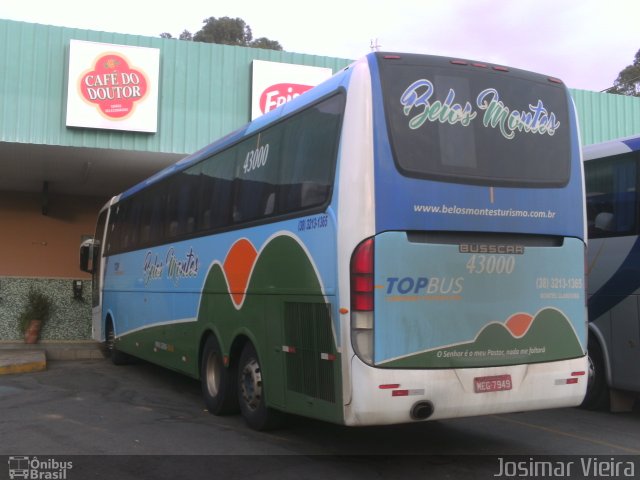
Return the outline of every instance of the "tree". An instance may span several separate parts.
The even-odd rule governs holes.
[[[185,29],[180,35],[178,40],[193,41],[193,35],[189,31]]]
[[[274,40],[271,40],[265,37],[261,37],[253,41],[248,45],[253,48],[269,49],[272,50],[282,51],[283,49],[279,42]]]
[[[240,18],[232,18],[224,16],[219,18],[211,17],[203,20],[203,27],[196,34],[191,34],[188,30],[184,30],[179,37],[180,40],[231,45],[276,50],[281,51],[283,49],[279,42],[263,37],[253,40],[253,34],[250,26]],[[169,33],[163,33],[159,36],[163,38],[175,38]]]
[[[213,17],[203,20],[204,26],[193,36],[193,40],[197,42],[212,43],[240,46],[246,46],[252,39],[252,35],[251,30],[242,19],[238,18],[222,17],[218,19]]]
[[[624,68],[619,74],[612,87],[606,91],[610,93],[632,96],[640,96],[640,49],[635,55],[633,63]]]

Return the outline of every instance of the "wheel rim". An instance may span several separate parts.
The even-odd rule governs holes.
[[[262,396],[262,383],[259,363],[256,359],[252,359],[246,363],[241,373],[240,382],[240,388],[242,399],[249,410],[254,411],[259,407]]]
[[[112,326],[110,326],[107,332],[106,345],[109,352],[113,352],[115,343],[115,336],[114,331]]]
[[[205,365],[205,373],[206,383],[207,389],[209,394],[213,397],[217,396],[220,388],[221,370],[221,362],[219,361],[219,357],[217,353],[211,353],[207,358]]]
[[[590,354],[587,356],[588,360],[587,383],[587,391],[591,391],[595,382],[596,374],[596,368],[592,358]]]

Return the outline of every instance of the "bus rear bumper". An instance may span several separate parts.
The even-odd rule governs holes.
[[[546,363],[486,368],[430,370],[408,370],[373,368],[364,364],[355,355],[352,359],[352,387],[351,402],[345,406],[345,424],[355,426],[395,424],[400,423],[553,408],[578,406],[584,398],[587,382],[587,357]],[[484,377],[497,378],[501,388],[511,388],[499,391],[476,392],[476,380]]]

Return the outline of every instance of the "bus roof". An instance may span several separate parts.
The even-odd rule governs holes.
[[[158,182],[166,177],[183,170],[216,153],[225,149],[249,135],[262,129],[313,103],[317,100],[341,88],[345,88],[350,77],[352,68],[355,63],[374,61],[372,57],[379,57],[391,59],[400,58],[411,61],[411,59],[428,57],[433,62],[446,64],[460,62],[474,66],[486,66],[484,63],[447,57],[417,54],[386,52],[372,52],[346,67],[329,79],[300,96],[261,116],[194,153],[189,155],[130,188],[114,198],[114,203],[127,198]],[[503,68],[507,71],[522,76],[545,78],[555,82],[560,82],[550,77],[519,69],[493,66],[497,68]]]
[[[183,170],[204,159],[209,157],[215,153],[223,150],[244,138],[274,123],[303,108],[321,98],[345,86],[350,75],[350,66],[345,68],[324,82],[294,99],[259,117],[238,129],[224,136],[194,153],[169,166],[127,190],[117,197],[117,201],[127,198],[142,190],[175,173]]]
[[[584,161],[626,153],[640,150],[640,134],[632,136],[626,137],[585,146],[583,149],[583,153]]]

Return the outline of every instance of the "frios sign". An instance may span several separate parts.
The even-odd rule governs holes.
[[[108,44],[71,40],[70,46],[68,93],[66,126],[146,132],[157,132],[159,58],[159,49]]]
[[[252,120],[268,112],[289,101],[331,77],[333,71],[329,68],[315,67],[264,61],[254,60],[252,76]]]

